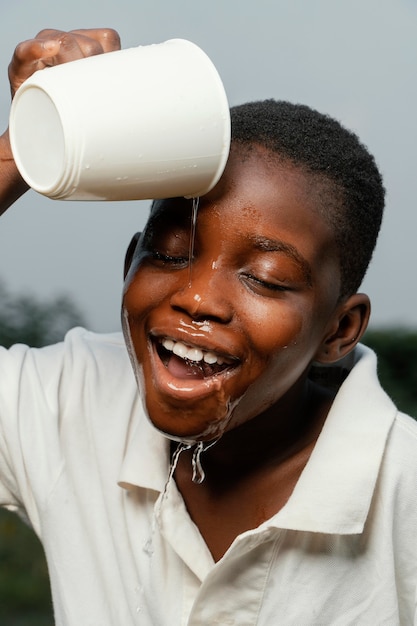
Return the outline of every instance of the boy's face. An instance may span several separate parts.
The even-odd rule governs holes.
[[[211,440],[267,411],[277,419],[295,406],[305,383],[306,374],[331,327],[337,311],[340,282],[338,259],[332,231],[315,210],[309,191],[309,178],[296,168],[279,164],[275,156],[261,148],[240,152],[233,148],[225,173],[216,188],[200,199],[191,271],[188,263],[192,201],[183,198],[157,202],[127,277],[123,302],[125,333],[150,419],[157,428],[173,438],[189,440]]]

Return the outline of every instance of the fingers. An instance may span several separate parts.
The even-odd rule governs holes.
[[[95,40],[101,47],[101,52],[107,52],[114,51],[120,49],[120,39],[119,35],[115,30],[107,28],[101,29],[83,29],[71,31],[71,33],[90,40]]]
[[[83,56],[89,56],[100,53],[112,51],[120,49],[120,38],[117,32],[112,29],[105,28],[101,29],[81,29],[73,30],[68,32],[56,31],[50,29],[46,29],[37,34],[37,38],[46,40],[59,38],[61,44],[64,52],[71,53],[74,49],[79,49]]]
[[[22,42],[16,48],[9,67],[9,79],[11,87],[12,96],[24,81],[37,70],[67,62],[81,58],[120,49],[120,38],[116,31],[109,29],[92,29],[76,30],[67,32],[49,29],[44,29],[33,39]]]

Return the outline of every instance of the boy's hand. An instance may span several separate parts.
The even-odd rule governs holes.
[[[50,29],[46,29],[37,34],[35,38],[20,43],[16,48],[9,67],[9,78],[12,96],[24,81],[37,70],[85,57],[120,49],[120,39],[118,33],[111,29],[93,29],[75,30],[67,32]]]
[[[16,48],[9,67],[9,78],[12,97],[23,82],[37,70],[85,57],[120,49],[120,39],[118,33],[111,29],[95,29],[75,30],[67,32],[56,30],[48,29],[42,31],[33,39],[22,42]],[[8,130],[0,138],[0,215],[28,189],[16,168],[10,146]]]

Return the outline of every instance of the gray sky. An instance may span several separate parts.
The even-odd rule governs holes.
[[[0,0],[0,121],[3,128],[7,125],[9,102],[7,67],[15,45],[45,27],[65,29],[110,26],[119,30],[123,47],[160,42],[173,37],[187,38],[199,45],[207,52],[219,70],[232,105],[249,100],[271,97],[305,103],[336,118],[358,134],[374,155],[384,176],[388,194],[387,210],[377,251],[363,287],[373,301],[373,325],[404,324],[416,326],[417,212],[415,207],[417,186],[417,0],[212,0],[206,3],[195,0],[72,0],[61,2],[54,0]],[[146,218],[148,203],[88,203],[53,201],[30,191],[1,218],[0,239],[0,275],[14,291],[28,290],[38,296],[50,296],[58,292],[69,293],[85,313],[91,329],[102,331],[118,329],[124,251],[133,233],[141,228]]]

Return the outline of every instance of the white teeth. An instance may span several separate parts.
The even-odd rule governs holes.
[[[174,344],[173,349],[172,348],[173,353],[182,358],[186,358],[189,350],[185,344],[178,342]]]
[[[197,362],[202,360],[204,355],[203,356],[203,351],[197,348],[190,348],[187,354],[187,358],[190,360],[195,361]]]
[[[164,338],[161,343],[165,349],[173,353],[181,358],[196,362],[204,361],[206,363],[211,365],[216,364],[221,365],[228,362],[224,357],[218,356],[213,352],[210,351],[206,352],[198,348],[188,346],[181,342],[176,342],[169,338]]]
[[[210,352],[208,352],[204,354],[204,362],[208,364],[213,364],[217,362],[217,357],[214,353]]]
[[[166,338],[165,337],[162,341],[162,343],[163,347],[170,351],[172,351],[175,344],[175,343],[172,339]]]

